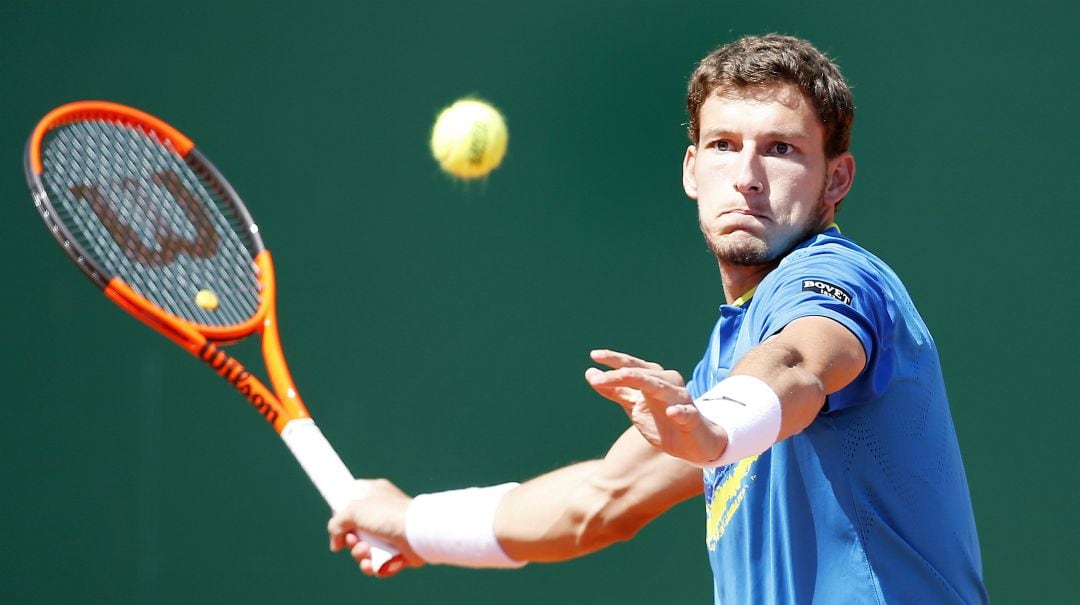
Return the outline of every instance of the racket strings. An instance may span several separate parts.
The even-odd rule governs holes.
[[[221,177],[200,162],[189,162],[188,165],[201,184],[209,191],[228,222],[232,231],[240,236],[251,257],[255,257],[262,248],[261,241],[256,243],[258,229],[248,215],[241,216],[240,212],[232,203],[227,203],[231,195],[220,181]]]
[[[159,307],[183,319],[210,326],[234,325],[248,320],[258,309],[260,298],[256,270],[240,220],[205,178],[196,175],[169,143],[142,129],[104,121],[81,121],[51,130],[42,147],[43,179],[53,199],[58,219],[68,227],[83,248],[108,270]],[[195,303],[196,293],[205,289],[215,293],[220,305],[212,311]]]

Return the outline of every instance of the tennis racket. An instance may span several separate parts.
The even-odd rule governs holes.
[[[204,362],[240,392],[281,437],[331,508],[337,512],[356,496],[352,474],[318,428],[299,396],[282,353],[276,309],[274,267],[255,222],[233,188],[186,136],[159,119],[135,109],[111,102],[83,101],[64,105],[47,114],[37,125],[28,142],[24,158],[26,174],[36,208],[62,249],[109,299]],[[273,390],[268,388],[222,347],[261,332],[264,362]],[[375,569],[382,573],[398,555],[393,549],[367,536],[361,537],[373,545],[372,559]]]

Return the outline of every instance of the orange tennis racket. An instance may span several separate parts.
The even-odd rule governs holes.
[[[352,474],[313,421],[297,392],[283,355],[276,313],[274,267],[251,215],[231,186],[188,138],[161,120],[132,108],[110,102],[86,101],[66,104],[47,114],[34,129],[25,151],[25,168],[35,205],[52,234],[71,259],[112,301],[210,366],[216,373],[232,384],[280,435],[331,508],[337,512],[356,496]],[[221,347],[261,332],[263,356],[273,391]],[[374,545],[372,563],[382,573],[398,553],[365,535],[364,539]]]

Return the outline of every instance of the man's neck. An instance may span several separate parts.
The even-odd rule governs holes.
[[[722,262],[719,263],[726,304],[731,304],[757,286],[764,278],[770,272],[778,265],[779,259],[766,264],[754,265],[731,264]]]

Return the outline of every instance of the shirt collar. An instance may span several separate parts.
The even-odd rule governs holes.
[[[755,286],[736,299],[731,303],[731,306],[741,307],[748,303],[751,299],[753,295],[757,288],[757,286]]]

